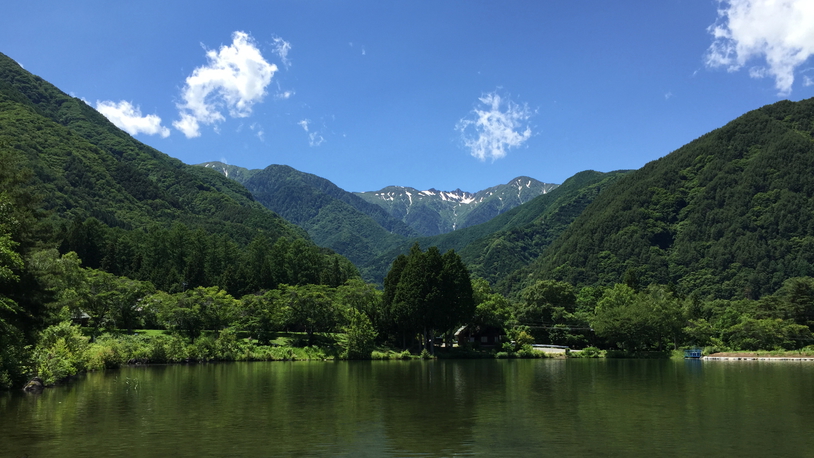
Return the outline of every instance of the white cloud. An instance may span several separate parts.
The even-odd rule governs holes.
[[[805,87],[809,87],[813,85],[814,85],[814,79],[813,79],[808,76],[803,76],[803,86]]]
[[[479,99],[482,109],[477,107],[472,110],[469,118],[461,119],[456,126],[456,130],[460,132],[463,143],[470,151],[471,155],[482,161],[488,158],[495,160],[505,157],[509,149],[521,146],[525,142],[533,135],[527,121],[536,113],[525,104],[520,105],[508,99],[504,101],[502,97],[494,91],[483,95]]]
[[[715,38],[706,55],[706,63],[708,67],[726,67],[729,72],[738,71],[753,58],[765,60],[765,66],[757,66],[749,69],[750,77],[757,78],[771,76],[775,78],[775,85],[782,97],[791,93],[795,69],[814,54],[814,2],[810,0],[719,0],[718,21],[707,29]]]
[[[96,101],[96,110],[102,114],[116,126],[132,135],[136,135],[142,133],[149,135],[161,135],[164,139],[170,135],[170,129],[161,125],[161,118],[154,114],[143,116],[138,106],[133,106],[129,101],[121,101],[118,103],[111,101]]]
[[[309,146],[314,147],[319,146],[326,141],[319,131],[312,131],[310,127],[311,121],[308,119],[304,119],[296,123],[302,127],[305,132],[308,133],[309,142]]]
[[[280,37],[274,37],[273,39],[274,51],[280,58],[281,61],[287,69],[290,67],[291,63],[287,56],[292,47],[290,43],[284,40]]]
[[[231,46],[222,46],[219,51],[211,50],[206,52],[208,64],[195,69],[187,79],[182,93],[183,103],[178,104],[180,119],[172,124],[189,138],[200,136],[200,126],[214,124],[225,119],[221,111],[225,107],[233,118],[246,117],[250,115],[254,104],[260,102],[266,94],[266,88],[270,83],[273,75],[278,69],[276,65],[266,61],[250,36],[242,31],[233,33],[233,42]]]
[[[668,92],[664,94],[665,100],[668,100],[673,97],[673,93],[670,91],[668,91]]]

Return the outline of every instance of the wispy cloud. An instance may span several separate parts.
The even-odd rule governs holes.
[[[479,99],[479,105],[470,112],[469,116],[460,120],[456,126],[456,130],[460,132],[463,143],[470,151],[471,155],[482,161],[488,158],[495,160],[505,157],[509,149],[521,146],[525,142],[533,135],[528,120],[536,113],[525,104],[518,104],[508,98],[505,99],[495,91],[482,95]]]
[[[274,53],[277,54],[284,66],[288,69],[291,65],[291,63],[287,56],[292,47],[290,43],[284,40],[280,37],[274,37],[273,39]]]
[[[316,147],[321,145],[325,140],[321,133],[310,128],[311,121],[308,119],[304,119],[296,123],[302,127],[304,131],[308,134],[309,142],[309,147]]]
[[[361,48],[361,53],[363,56],[366,55],[366,50],[364,45],[362,45]],[[354,47],[354,43],[352,42],[348,42],[349,46],[352,48]]]
[[[297,93],[293,90],[282,90],[282,88],[279,82],[279,80],[276,84],[277,86],[277,90],[275,94],[274,95],[275,99],[281,100],[285,100],[290,98]]]
[[[261,142],[265,142],[265,133],[263,128],[260,124],[256,123],[250,124],[250,128],[255,134]]]
[[[715,39],[706,54],[706,63],[708,67],[726,67],[729,72],[740,71],[751,59],[763,59],[766,64],[750,68],[749,73],[752,78],[773,77],[780,96],[791,94],[795,69],[806,61],[814,52],[814,3],[810,0],[719,0],[718,21],[707,29]]]
[[[808,76],[803,76],[803,86],[805,87],[809,87],[814,85],[814,79],[813,79]]]
[[[116,126],[132,135],[136,135],[142,133],[149,135],[160,135],[165,138],[171,134],[168,128],[161,125],[161,118],[154,114],[143,116],[138,106],[133,106],[131,102],[123,101],[116,103],[112,101],[96,101],[96,109]]]
[[[244,32],[237,31],[233,35],[233,43],[229,46],[222,46],[218,51],[210,50],[206,52],[208,61],[207,65],[196,68],[186,80],[182,93],[183,102],[178,104],[180,119],[174,122],[173,126],[182,132],[189,138],[200,136],[200,126],[222,122],[225,118],[221,111],[224,107],[232,118],[247,117],[251,114],[253,105],[261,101],[266,94],[266,88],[270,83],[273,75],[278,69],[276,65],[266,61],[250,36]]]

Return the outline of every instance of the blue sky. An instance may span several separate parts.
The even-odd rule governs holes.
[[[335,1],[193,2],[148,0],[139,2],[51,1],[8,2],[0,19],[0,50],[30,71],[92,105],[143,142],[189,164],[218,160],[252,169],[281,163],[327,178],[348,191],[372,191],[390,185],[475,191],[525,175],[556,184],[585,169],[604,171],[638,168],[753,109],[784,99],[800,100],[814,95],[814,2],[803,0],[516,1]]]

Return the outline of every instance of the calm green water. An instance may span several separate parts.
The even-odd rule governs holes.
[[[276,362],[144,367],[89,374],[65,386],[32,396],[17,392],[0,395],[0,456],[56,457],[71,456],[453,456],[488,455],[517,456],[814,456],[814,363],[615,360],[477,360],[421,362]]]

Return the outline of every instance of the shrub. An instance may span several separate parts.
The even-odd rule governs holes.
[[[536,350],[529,344],[525,344],[516,352],[516,356],[520,358],[544,358],[548,356],[544,352]]]
[[[572,357],[583,358],[599,358],[603,356],[603,351],[596,347],[585,347],[582,351],[578,352],[572,352],[571,355]]]
[[[208,361],[216,359],[217,352],[216,351],[216,341],[210,336],[202,336],[195,340],[196,341],[188,346],[188,352],[189,358],[198,361]]]
[[[32,357],[36,374],[44,381],[46,385],[51,385],[61,380],[87,369],[88,357],[89,339],[82,334],[78,326],[71,325],[69,321],[64,322],[48,327],[41,333],[40,340],[35,349]]]
[[[86,370],[99,370],[111,368],[118,368],[123,362],[124,356],[122,355],[120,343],[116,339],[110,338],[98,338],[88,349],[87,354],[88,356]]]
[[[241,351],[237,336],[237,331],[233,328],[227,328],[220,331],[218,338],[215,342],[215,358],[222,360],[236,360]]]

